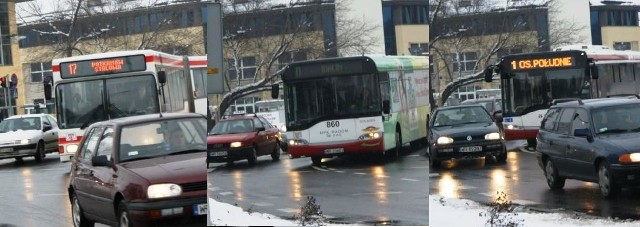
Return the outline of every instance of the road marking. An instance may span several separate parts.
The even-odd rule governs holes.
[[[341,173],[345,173],[345,171],[337,170],[334,172]]]
[[[366,175],[366,173],[357,172],[353,174],[360,175]]]
[[[222,189],[218,187],[217,187],[213,187],[208,189],[211,191],[217,191]]]
[[[271,196],[265,196],[262,198],[271,199],[279,199],[279,197]]]
[[[397,191],[394,191],[390,192],[381,192],[365,193],[361,193],[351,194],[352,196],[365,195],[371,195],[388,194],[401,194],[404,192]]]
[[[410,167],[408,168],[422,169],[427,169],[430,167],[426,166],[416,166],[414,167]]]
[[[478,193],[478,194],[488,197],[492,197],[493,195],[494,194],[484,193]]]
[[[303,173],[307,173],[312,172],[314,171],[302,170],[300,171],[292,171],[290,172]],[[287,171],[286,169],[285,173],[289,173],[288,169]]]
[[[217,194],[224,195],[227,196],[225,195],[230,195],[234,193],[232,192],[221,192]]]
[[[511,200],[512,203],[522,205],[529,205],[538,204],[538,203],[533,201],[527,200]]]
[[[523,147],[521,147],[518,149],[522,152],[533,154],[537,153],[535,152],[537,151],[530,151]]]
[[[263,207],[267,206],[271,206],[274,204],[263,202],[258,202],[260,203],[255,203],[252,205]]]
[[[459,186],[458,189],[463,190],[475,189],[478,187],[470,186]]]
[[[418,154],[414,154],[412,155],[408,155],[405,157],[417,157],[421,155]]]
[[[429,178],[439,177],[440,176],[439,173],[430,173],[429,176]]]
[[[41,194],[38,196],[66,196],[69,194]]]
[[[338,169],[332,168],[326,168],[333,171],[336,171]]]
[[[410,181],[414,181],[415,182],[420,180],[418,180],[406,178],[401,178],[400,180]]]
[[[313,168],[320,171],[330,171],[325,169],[324,169],[314,166],[311,167]]]
[[[299,209],[289,208],[284,208],[280,209],[276,209],[279,211],[287,213],[296,213],[300,210]]]
[[[50,168],[36,169],[34,170],[46,170],[44,171],[49,170],[60,170],[65,169],[70,170],[70,167],[65,167],[67,168]]]

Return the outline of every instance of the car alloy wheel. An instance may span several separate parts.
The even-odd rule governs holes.
[[[547,183],[550,188],[555,190],[563,188],[565,184],[566,179],[563,178],[559,176],[557,170],[550,159],[547,159],[545,165],[545,175]]]
[[[79,204],[76,193],[72,193],[72,220],[75,227],[92,227],[94,226],[94,222],[86,219],[82,213],[82,209]]]
[[[34,157],[36,161],[37,162],[42,162],[45,156],[44,148],[44,144],[41,142],[40,141],[37,145],[36,150],[36,155],[35,153]]]
[[[127,211],[126,206],[122,201],[119,205],[118,214],[120,215],[118,216],[119,222],[119,227],[130,227],[132,226],[128,213],[128,209]]]
[[[607,162],[603,162],[599,164],[598,174],[598,178],[599,176],[598,182],[601,193],[605,198],[612,198],[618,192],[618,188],[612,180],[610,171],[609,166]]]

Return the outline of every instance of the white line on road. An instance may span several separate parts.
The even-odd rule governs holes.
[[[538,204],[538,203],[533,201],[527,200],[512,200],[511,202],[515,204],[524,205],[529,205]]]
[[[458,186],[460,187],[456,187],[461,190],[465,190],[474,189],[478,187],[470,186]]]
[[[229,195],[233,194],[233,192],[232,192],[221,192],[218,194],[222,195],[226,195],[224,196]]]
[[[361,193],[351,194],[352,196],[365,195],[371,195],[388,194],[400,194],[404,192],[396,191],[392,191],[394,192],[382,192],[366,193]]]
[[[262,198],[271,199],[279,199],[279,197],[273,196],[265,196]]]
[[[439,177],[440,176],[439,173],[430,173],[429,176],[429,178]]]
[[[408,168],[422,169],[427,169],[430,167],[426,166],[416,166],[414,167],[410,167]]]
[[[405,157],[417,157],[421,155],[418,154],[414,154],[412,155],[408,155]]]
[[[310,166],[313,168],[320,171],[328,171],[328,170],[314,166]]]
[[[353,174],[362,175],[366,175],[366,173],[357,172]]]
[[[50,168],[36,169],[34,169],[39,171],[40,170],[46,171],[49,170],[64,170],[62,169],[70,170],[70,167],[65,167],[67,168]]]
[[[537,151],[530,151],[523,147],[521,147],[518,149],[522,152],[533,154],[537,153],[535,152]]]
[[[414,181],[415,182],[420,180],[418,180],[408,178],[402,178],[399,180],[410,181]]]
[[[338,169],[332,168],[326,168],[333,171],[336,171]]]
[[[271,206],[274,204],[263,202],[258,202],[260,203],[255,203],[252,205],[263,207],[267,206]]]
[[[334,172],[341,173],[345,173],[345,171],[337,170]]]
[[[211,191],[217,191],[222,189],[218,187],[217,187],[212,187],[208,189]]]
[[[37,195],[40,196],[66,196],[69,194],[39,194],[41,195]]]
[[[278,209],[278,211],[281,211],[287,213],[295,213],[299,211],[299,209],[289,208],[281,208],[283,209]]]
[[[492,197],[493,195],[494,194],[484,193],[478,193],[478,194],[488,197]]]

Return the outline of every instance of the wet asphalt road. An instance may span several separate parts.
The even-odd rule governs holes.
[[[610,201],[606,200],[601,196],[596,184],[573,180],[567,180],[563,191],[553,192],[548,187],[542,170],[539,166],[534,153],[521,147],[523,142],[511,142],[507,145],[510,149],[506,165],[490,164],[485,166],[484,159],[458,160],[442,162],[442,168],[435,170],[430,170],[430,193],[448,197],[470,199],[478,202],[485,203],[495,200],[499,191],[505,192],[509,200],[516,204],[524,205],[538,210],[552,212],[563,211],[571,211],[604,217],[615,217],[625,219],[640,219],[640,194],[636,193],[638,189],[625,189],[618,198]]]
[[[69,181],[69,177],[70,163],[60,163],[58,154],[48,154],[42,163],[36,163],[33,158],[24,158],[22,163],[15,162],[15,159],[6,159],[0,160],[0,186],[2,191],[0,194],[0,226],[39,227],[43,226],[54,227],[66,227],[73,226],[71,218],[71,208],[66,189]],[[96,224],[96,227],[103,227],[107,225]]]
[[[250,208],[254,212],[266,213],[289,219],[297,212],[308,196],[314,196],[324,215],[335,223],[347,223],[363,225],[428,225],[428,158],[422,154],[425,150],[412,151],[406,146],[402,155],[397,161],[386,161],[381,158],[358,156],[348,156],[329,159],[324,159],[320,167],[312,166],[310,158],[289,159],[284,152],[279,162],[272,162],[270,156],[260,156],[255,167],[249,167],[246,161],[239,161],[233,166],[229,167],[224,164],[212,164],[208,174],[209,188],[209,196],[218,201],[238,205],[246,210]]]

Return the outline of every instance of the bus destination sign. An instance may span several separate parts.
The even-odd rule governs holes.
[[[575,51],[569,52],[550,52],[541,54],[515,55],[505,57],[503,61],[503,68],[508,73],[516,73],[518,72],[551,69],[573,69],[587,66],[587,58],[585,54]]]
[[[136,55],[134,56],[128,56],[113,58],[89,60],[74,62],[66,62],[60,64],[60,72],[62,78],[69,78],[91,76],[102,75],[112,73],[120,73],[142,71],[146,70],[145,55]]]
[[[357,60],[344,61],[322,62],[324,63],[308,64],[292,65],[284,74],[284,79],[305,79],[325,77],[347,75],[359,74],[366,73],[374,73],[372,72],[367,72],[372,70],[367,68],[366,62],[359,59],[355,59]]]

